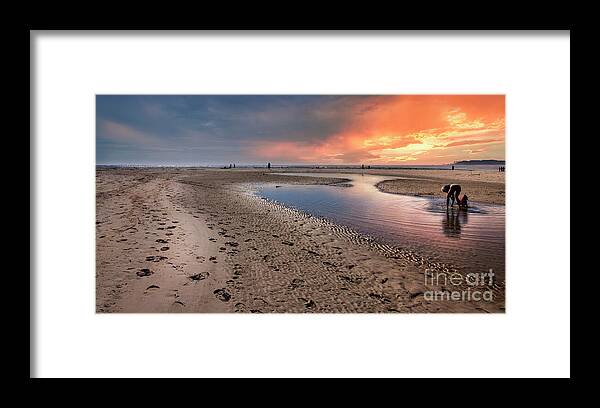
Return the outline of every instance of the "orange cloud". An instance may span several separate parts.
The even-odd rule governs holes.
[[[444,146],[445,147],[462,146],[468,146],[482,144],[486,144],[501,141],[503,141],[503,139],[485,139],[483,140],[472,139],[468,140],[464,140],[450,143]]]
[[[358,99],[353,106],[351,97],[345,98],[343,109],[335,103],[325,107],[317,113],[320,117],[340,119],[339,110],[343,111],[347,116],[341,118],[344,122],[340,130],[312,143],[292,141],[259,141],[252,146],[253,155],[272,161],[291,162],[306,162],[326,164],[356,164],[363,161],[375,164],[410,162],[417,164],[442,164],[467,158],[487,158],[504,159],[505,121],[504,95],[409,95],[405,96],[388,96]],[[467,150],[452,149],[456,147],[482,146],[494,143],[500,144],[502,148],[493,150],[494,157],[485,157],[488,151],[483,148]]]

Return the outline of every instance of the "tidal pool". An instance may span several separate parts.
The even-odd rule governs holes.
[[[338,185],[261,185],[256,192],[260,196],[352,228],[372,236],[383,242],[420,253],[433,261],[448,263],[466,272],[487,272],[492,269],[498,278],[504,281],[505,261],[505,206],[473,203],[468,210],[459,210],[456,206],[447,210],[444,195],[440,192],[440,198],[429,198],[383,193],[375,187],[378,182],[396,177],[335,173],[317,173],[314,177],[333,177],[351,179],[349,183]],[[286,175],[313,176],[309,173],[285,173]]]

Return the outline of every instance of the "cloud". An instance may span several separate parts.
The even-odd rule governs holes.
[[[484,144],[494,143],[495,142],[501,141],[504,139],[498,138],[494,139],[489,139],[479,140],[475,139],[465,140],[454,142],[444,145],[444,147],[465,146]]]
[[[381,158],[381,156],[376,154],[369,151],[361,150],[356,150],[354,151],[348,151],[334,155],[333,159],[342,163],[351,163],[370,162],[375,161]]]
[[[116,142],[133,144],[145,147],[161,144],[160,138],[150,134],[138,130],[126,125],[109,120],[101,120],[99,123],[98,132],[100,138]]]
[[[255,163],[266,161],[285,163],[356,164],[362,162],[377,164],[413,161],[423,164],[436,164],[475,156],[479,158],[487,152],[482,149],[467,149],[471,146],[493,146],[493,153],[503,157],[504,127],[504,95],[494,95],[307,96],[233,96],[99,96],[97,100],[98,119],[98,157],[110,156],[111,145],[125,144],[142,152],[150,149],[179,152],[179,156],[163,154],[164,160],[195,160],[205,162],[228,162]]]
[[[315,141],[304,141],[286,140],[285,142],[257,143],[248,149],[251,155],[253,147],[260,157],[271,160],[287,160],[291,157],[303,161],[311,161],[335,163],[354,163],[362,161],[368,161],[385,163],[389,162],[439,159],[443,155],[427,153],[461,146],[465,147],[504,141],[504,124],[503,109],[493,112],[473,110],[467,113],[461,108],[454,106],[458,101],[453,99],[452,104],[427,103],[427,97],[388,97],[371,99],[348,106],[349,100],[342,100],[342,108],[339,107],[340,101],[329,102],[325,111],[320,114],[337,120],[341,111],[346,118],[339,127],[339,131]]]

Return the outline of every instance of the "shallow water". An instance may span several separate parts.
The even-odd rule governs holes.
[[[382,193],[375,186],[378,182],[398,177],[333,173],[318,173],[315,177],[335,177],[351,179],[350,187],[330,185],[262,185],[258,190],[258,195],[355,229],[377,238],[381,241],[420,253],[434,261],[448,263],[466,272],[487,272],[491,267],[499,278],[504,279],[505,261],[505,206],[471,203],[469,210],[446,209],[445,197],[441,192],[439,198],[428,198]],[[288,175],[311,175],[304,173],[284,173]]]

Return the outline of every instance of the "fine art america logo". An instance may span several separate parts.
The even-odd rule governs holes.
[[[434,301],[484,301],[493,302],[493,291],[492,291],[494,276],[493,270],[489,268],[489,272],[474,273],[470,273],[463,275],[457,272],[450,273],[442,272],[431,272],[425,274],[425,287],[430,287],[441,288],[441,290],[433,290],[425,291],[424,296],[425,300]]]

